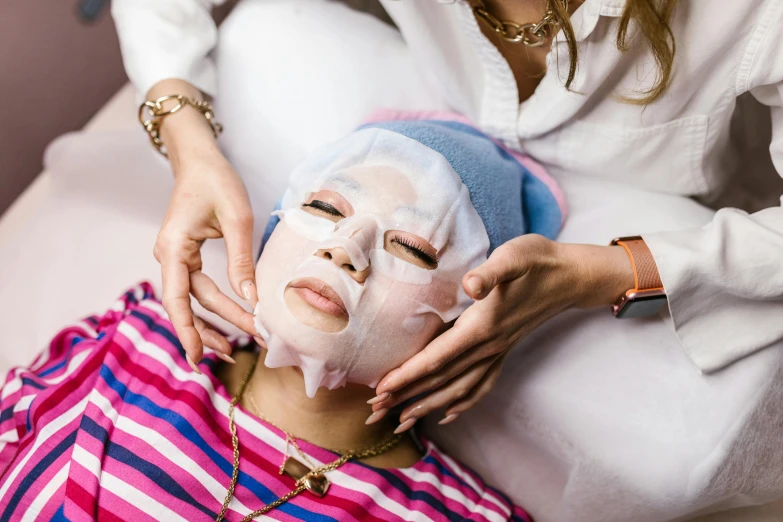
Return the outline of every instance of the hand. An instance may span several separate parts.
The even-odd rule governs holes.
[[[437,409],[446,408],[442,424],[450,422],[474,405],[490,391],[499,376],[504,359],[512,346],[548,319],[571,307],[609,306],[634,285],[633,269],[624,248],[556,243],[538,235],[525,235],[514,239],[496,249],[487,261],[464,276],[462,283],[467,294],[476,301],[457,320],[454,326],[442,334],[401,366],[387,374],[376,389],[377,396],[370,401],[374,412],[370,422],[379,421],[390,408],[419,395],[425,396],[406,407],[401,414],[398,432],[408,429],[420,418]]]
[[[193,369],[200,373],[195,364],[201,360],[205,345],[231,363],[229,342],[223,336],[193,314],[189,303],[191,293],[204,308],[219,315],[251,335],[255,334],[252,315],[223,293],[212,280],[202,272],[201,246],[205,240],[224,237],[228,256],[228,277],[233,290],[253,307],[257,304],[252,246],[253,230],[253,215],[245,187],[241,179],[221,153],[203,117],[189,106],[177,113],[167,117],[161,129],[175,177],[175,185],[167,212],[154,248],[154,256],[161,263],[163,290],[162,301]],[[182,81],[167,81],[151,90],[149,97],[154,98],[163,94],[180,93],[196,97],[192,87]]]

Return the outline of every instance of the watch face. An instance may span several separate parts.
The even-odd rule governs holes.
[[[652,296],[638,296],[631,300],[626,301],[619,309],[616,314],[616,318],[631,318],[646,317],[654,315],[659,312],[662,307],[666,304],[667,300],[666,295],[654,295]]]

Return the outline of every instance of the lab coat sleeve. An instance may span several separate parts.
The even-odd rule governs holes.
[[[668,297],[670,310],[677,336],[688,355],[701,370],[707,372],[719,369],[743,357],[776,343],[783,343],[783,207],[776,206],[751,214],[735,209],[721,209],[710,223],[703,228],[681,231],[643,235],[655,259]],[[778,28],[783,27],[783,2],[775,2],[765,18],[766,30],[757,30],[749,44],[747,72],[739,71],[738,92],[750,91],[753,96],[771,109],[773,128],[771,152],[776,170],[783,175],[783,40],[778,35]]]
[[[165,79],[181,79],[187,81],[207,94],[214,95],[216,88],[215,66],[209,55],[217,42],[217,27],[211,15],[211,8],[226,0],[112,0],[112,13],[118,33],[125,70],[136,89],[143,97],[155,83]]]

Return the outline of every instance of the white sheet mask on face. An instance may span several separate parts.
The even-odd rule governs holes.
[[[263,250],[256,271],[259,301],[255,311],[256,328],[269,349],[264,363],[269,367],[298,366],[303,372],[307,395],[313,397],[320,385],[332,389],[353,382],[374,387],[384,375],[422,349],[445,324],[460,315],[471,302],[460,286],[463,275],[486,259],[489,242],[483,223],[472,205],[467,188],[442,155],[416,141],[391,131],[373,128],[360,130],[322,151],[295,169],[277,215],[281,220]],[[347,326],[334,333],[305,323],[294,315],[285,301],[290,282],[311,277],[328,284],[344,303],[348,315]],[[438,253],[437,268],[429,270],[393,255],[384,248],[384,237],[389,230],[414,234],[429,242]],[[323,190],[335,191],[352,205],[353,214],[336,222],[301,209],[310,195]],[[317,256],[316,252],[342,248],[356,272],[368,271],[366,280],[359,284],[339,262]]]

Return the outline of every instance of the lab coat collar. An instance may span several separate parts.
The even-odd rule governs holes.
[[[600,15],[610,17],[620,17],[622,14],[626,6],[627,0],[601,0],[600,4]]]
[[[601,16],[616,18],[621,16],[625,8],[627,0],[586,0],[574,13],[571,18],[571,23],[574,29],[574,33],[576,41],[580,42],[585,40],[594,30]]]

